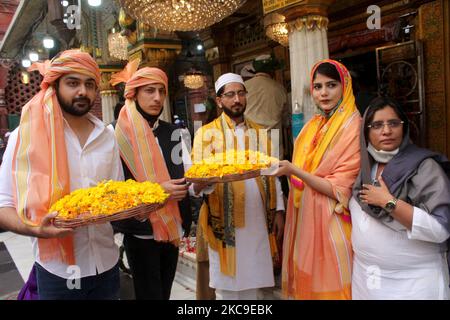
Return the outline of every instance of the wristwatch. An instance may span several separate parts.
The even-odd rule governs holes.
[[[398,199],[394,198],[390,200],[389,200],[384,207],[384,210],[390,214],[396,209],[396,204],[397,206]]]

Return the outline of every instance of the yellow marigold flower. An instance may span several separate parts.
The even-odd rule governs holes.
[[[257,151],[247,150],[239,150],[237,151],[228,151],[224,153],[217,153],[193,165],[185,174],[186,177],[191,178],[221,177],[225,175],[238,174],[242,174],[246,172],[270,167],[271,163],[279,161],[276,159]]]
[[[126,181],[104,181],[94,187],[75,190],[70,194],[63,197],[51,206],[50,212],[56,211],[59,212],[58,218],[69,219],[78,218],[88,215],[89,217],[103,215],[109,215],[143,204],[163,203],[169,196],[160,185],[156,183],[146,182],[140,183],[130,179]]]

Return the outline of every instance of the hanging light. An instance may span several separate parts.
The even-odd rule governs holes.
[[[61,3],[61,4],[63,7],[67,7],[69,4],[70,3],[66,0],[62,0]]]
[[[45,38],[44,36],[43,42],[43,46],[48,49],[52,49],[54,46],[54,41],[51,37],[47,36]]]
[[[266,32],[266,36],[276,42],[277,42],[286,47],[290,46],[289,45],[288,31],[287,24],[283,15],[276,13],[269,13],[264,19],[264,24]]]
[[[30,76],[28,72],[26,71],[22,71],[21,74],[21,82],[24,84],[29,84],[30,80]]]
[[[127,38],[119,33],[116,33],[114,28],[112,31],[113,32],[108,35],[108,47],[110,56],[121,60],[127,60],[128,58],[128,49],[127,51],[128,43]]]
[[[91,6],[96,7],[100,6],[102,4],[102,0],[88,0],[88,4]]]
[[[32,52],[29,53],[29,59],[32,61],[30,62],[35,62],[39,60],[39,56],[37,52],[32,51]]]
[[[23,58],[21,62],[23,67],[26,68],[30,67],[31,66],[31,62],[30,60],[25,58],[24,60]]]
[[[235,12],[246,0],[219,0],[215,1],[207,0],[143,0],[139,1],[133,0],[120,0],[121,5],[128,14],[133,18],[158,29],[169,31],[185,31],[202,30],[220,21]]]
[[[184,83],[185,87],[192,89],[197,89],[201,88],[204,84],[204,79],[202,73],[194,71],[193,71],[186,73],[186,75],[184,77]]]

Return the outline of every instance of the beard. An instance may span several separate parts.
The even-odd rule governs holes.
[[[93,105],[93,101],[86,97],[81,97],[75,98],[70,102],[64,99],[60,96],[58,92],[57,93],[57,98],[59,103],[62,110],[71,115],[78,116],[82,116],[89,112],[91,109]]]
[[[242,116],[243,116],[244,112],[245,112],[246,106],[243,105],[239,103],[235,104],[231,107],[230,108],[223,106],[223,111],[228,117],[233,118],[238,118]],[[238,111],[233,111],[232,108],[236,106],[238,106],[242,107],[242,109]]]

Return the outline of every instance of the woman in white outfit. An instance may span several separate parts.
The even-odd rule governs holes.
[[[365,113],[361,133],[361,170],[353,189],[353,196],[349,205],[352,218],[352,241],[354,252],[352,287],[352,297],[357,300],[364,299],[449,299],[449,272],[447,260],[447,241],[450,235],[450,183],[442,168],[448,168],[450,162],[443,156],[416,146],[410,142],[409,136],[408,119],[396,102],[384,97],[374,99]]]

